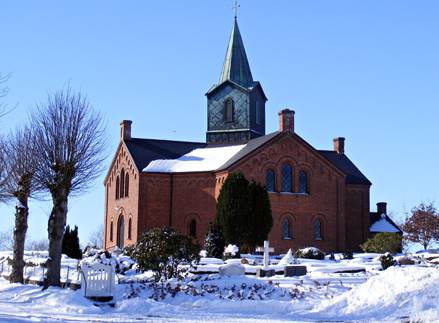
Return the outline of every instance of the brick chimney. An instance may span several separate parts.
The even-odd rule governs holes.
[[[377,213],[381,215],[382,214],[387,214],[387,210],[386,209],[387,203],[385,202],[381,202],[377,203]]]
[[[281,110],[283,111],[278,112],[279,118],[279,131],[282,132],[289,132],[294,133],[294,116],[295,112],[291,110],[287,109]]]
[[[344,144],[345,138],[341,137],[338,137],[333,139],[334,147],[334,151],[335,151],[339,154],[344,154]]]
[[[124,120],[120,122],[120,140],[123,141],[131,141],[131,127],[132,121],[128,120]]]

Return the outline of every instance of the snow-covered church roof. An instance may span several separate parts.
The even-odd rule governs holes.
[[[143,170],[143,172],[168,173],[193,172],[199,172],[214,171],[222,166],[246,146],[244,143],[239,145],[209,148],[198,148],[176,159],[159,159],[151,161]]]
[[[402,233],[402,232],[396,224],[385,214],[384,213],[380,214],[376,212],[371,212],[371,221],[370,232],[375,233],[383,232],[398,233]]]

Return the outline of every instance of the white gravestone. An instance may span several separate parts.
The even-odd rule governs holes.
[[[264,266],[262,269],[258,269],[257,272],[257,276],[260,277],[269,277],[274,276],[275,272],[275,270],[274,269],[270,269],[269,264],[269,252],[274,252],[274,248],[270,248],[269,245],[269,241],[264,241],[264,247],[258,247],[256,251],[260,252],[264,252]]]
[[[236,263],[229,263],[231,264],[224,265],[219,267],[219,272],[220,276],[236,276],[245,275],[245,268],[242,264]]]
[[[259,252],[264,252],[264,265],[263,269],[266,270],[270,269],[268,265],[269,263],[269,252],[274,252],[274,248],[270,248],[269,245],[269,241],[264,241],[264,247],[259,247],[255,250]]]

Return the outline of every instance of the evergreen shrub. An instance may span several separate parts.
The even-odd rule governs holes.
[[[380,256],[379,260],[380,260],[382,268],[382,270],[385,270],[390,267],[395,265],[396,263],[396,261],[394,259],[392,254],[390,253],[385,253],[384,255]]]
[[[138,241],[133,247],[131,251],[131,258],[137,262],[139,270],[144,271],[153,270],[155,280],[158,281],[163,277],[165,279],[174,278],[182,279],[184,274],[188,268],[183,268],[179,265],[187,264],[190,265],[199,261],[200,257],[199,254],[202,246],[197,242],[193,242],[193,238],[176,231],[170,227],[164,227],[154,229],[141,235]]]
[[[374,237],[367,240],[364,244],[360,245],[361,249],[365,252],[369,252],[384,253],[389,252],[395,254],[402,251],[402,236],[397,233],[381,232],[383,233],[377,233]]]
[[[63,238],[62,245],[62,253],[73,259],[81,259],[82,257],[82,253],[79,242],[78,232],[78,228],[77,226],[72,230],[71,230],[69,225],[67,225]]]
[[[353,259],[353,252],[351,250],[347,249],[343,252],[343,259]]]
[[[204,246],[207,253],[207,257],[221,258],[224,252],[225,242],[222,231],[220,228],[213,226],[212,222],[210,222],[208,228],[207,228],[204,242]]]

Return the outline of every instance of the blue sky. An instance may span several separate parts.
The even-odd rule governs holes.
[[[438,195],[438,140],[437,123],[439,119],[439,43],[436,38],[439,27],[439,2],[434,0],[413,1],[397,0],[340,1],[242,0],[238,12],[238,22],[254,79],[260,81],[268,99],[266,107],[266,134],[278,130],[278,111],[288,108],[296,111],[295,131],[316,149],[333,150],[332,137],[346,137],[346,154],[372,182],[370,201],[371,210],[375,210],[377,202],[385,201],[397,220],[421,201],[434,201]],[[13,72],[8,84],[10,92],[3,102],[18,107],[0,121],[3,134],[26,119],[28,109],[47,98],[47,92],[58,90],[70,82],[71,87],[84,93],[95,108],[103,111],[107,119],[111,147],[108,166],[118,144],[119,122],[124,119],[133,120],[132,137],[193,141],[205,141],[207,103],[205,94],[213,84],[218,82],[233,21],[232,1],[224,0],[194,1],[3,1],[0,6],[0,73]],[[86,243],[89,234],[103,222],[104,208],[103,173],[92,190],[70,200],[68,223],[79,227],[81,243]],[[31,240],[47,237],[47,218],[52,206],[50,202],[31,202],[29,229]],[[0,205],[3,231],[13,225],[14,205]]]

